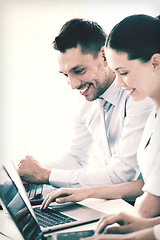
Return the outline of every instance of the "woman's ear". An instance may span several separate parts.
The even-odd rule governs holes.
[[[160,54],[159,53],[155,53],[157,54],[152,55],[151,60],[152,66],[154,70],[159,70],[160,68]]]

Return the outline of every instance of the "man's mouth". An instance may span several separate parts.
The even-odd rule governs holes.
[[[83,88],[77,89],[79,90],[81,95],[86,95],[88,92],[91,85],[92,84],[86,84]]]

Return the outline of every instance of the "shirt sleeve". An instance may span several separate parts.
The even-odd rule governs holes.
[[[88,132],[87,127],[85,130],[82,122],[77,129],[75,139],[75,147],[77,143],[81,148],[77,151],[79,152],[74,152],[75,149],[72,147],[71,151],[73,155],[72,156],[73,161],[69,160],[63,162],[63,169],[53,169],[50,175],[50,184],[56,187],[79,187],[101,185],[106,185],[116,184],[137,179],[140,173],[140,172],[136,157],[138,145],[147,119],[152,109],[153,105],[149,102],[133,103],[132,101],[127,104],[126,110],[126,116],[124,120],[124,125],[122,130],[121,135],[116,145],[115,152],[110,159],[109,164],[103,167],[96,169],[88,169],[79,161],[78,166],[77,163],[78,157],[85,152],[83,150],[87,151],[88,147],[91,142],[91,137]],[[84,162],[87,160],[84,154]],[[78,144],[78,140],[80,144],[80,145]],[[71,167],[69,170],[69,166]],[[68,170],[65,169],[68,168]]]
[[[125,107],[126,114],[123,120],[123,127],[121,131],[120,136],[117,140],[111,159],[110,158],[109,170],[111,182],[114,184],[122,183],[123,182],[136,180],[140,175],[140,169],[137,160],[137,152],[138,148],[142,135],[146,122],[152,110],[154,105],[152,101],[148,98],[142,101],[136,102],[129,98],[126,104],[126,109]],[[115,129],[114,125],[111,127],[117,131],[119,129]],[[116,181],[119,177],[120,181]]]
[[[155,226],[154,225],[153,232],[154,230],[154,235],[156,239],[156,240],[160,240],[160,224],[159,224]]]
[[[160,185],[159,187],[160,179],[160,152],[158,154],[157,152],[156,163],[153,167],[153,169],[152,169],[148,178],[146,181],[144,186],[142,190],[145,191],[146,191],[152,194],[160,197]],[[159,150],[160,151],[160,147]]]

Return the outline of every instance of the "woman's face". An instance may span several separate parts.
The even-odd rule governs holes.
[[[128,54],[126,53],[120,53],[108,47],[107,46],[106,52],[106,56],[108,61],[108,65],[116,74],[116,85],[117,87],[121,87],[126,90],[131,97],[136,101],[139,101],[143,99],[148,96],[152,98],[154,101],[154,99],[158,93],[159,95],[160,88],[160,84],[158,80],[157,82],[157,73],[158,72],[154,71],[154,67],[151,61],[144,63],[137,59],[135,60],[128,60]],[[159,86],[156,85],[159,83]]]

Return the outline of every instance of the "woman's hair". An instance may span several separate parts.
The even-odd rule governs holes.
[[[78,18],[74,18],[76,19],[72,19],[64,24],[61,29],[58,36],[57,36],[53,42],[53,45],[54,49],[58,50],[63,53],[68,49],[77,47],[77,45],[80,45],[83,53],[89,53],[93,54],[94,57],[97,57],[101,47],[105,45],[106,38],[106,34],[102,28],[95,22],[82,19]]]
[[[129,60],[138,59],[142,61],[142,62],[146,62],[149,61],[153,54],[158,53],[160,53],[160,15],[156,18],[146,15],[133,15],[123,19],[123,20],[114,27],[110,33],[106,42],[106,46],[111,48],[117,51],[118,52],[124,52],[128,54],[128,58]]]

